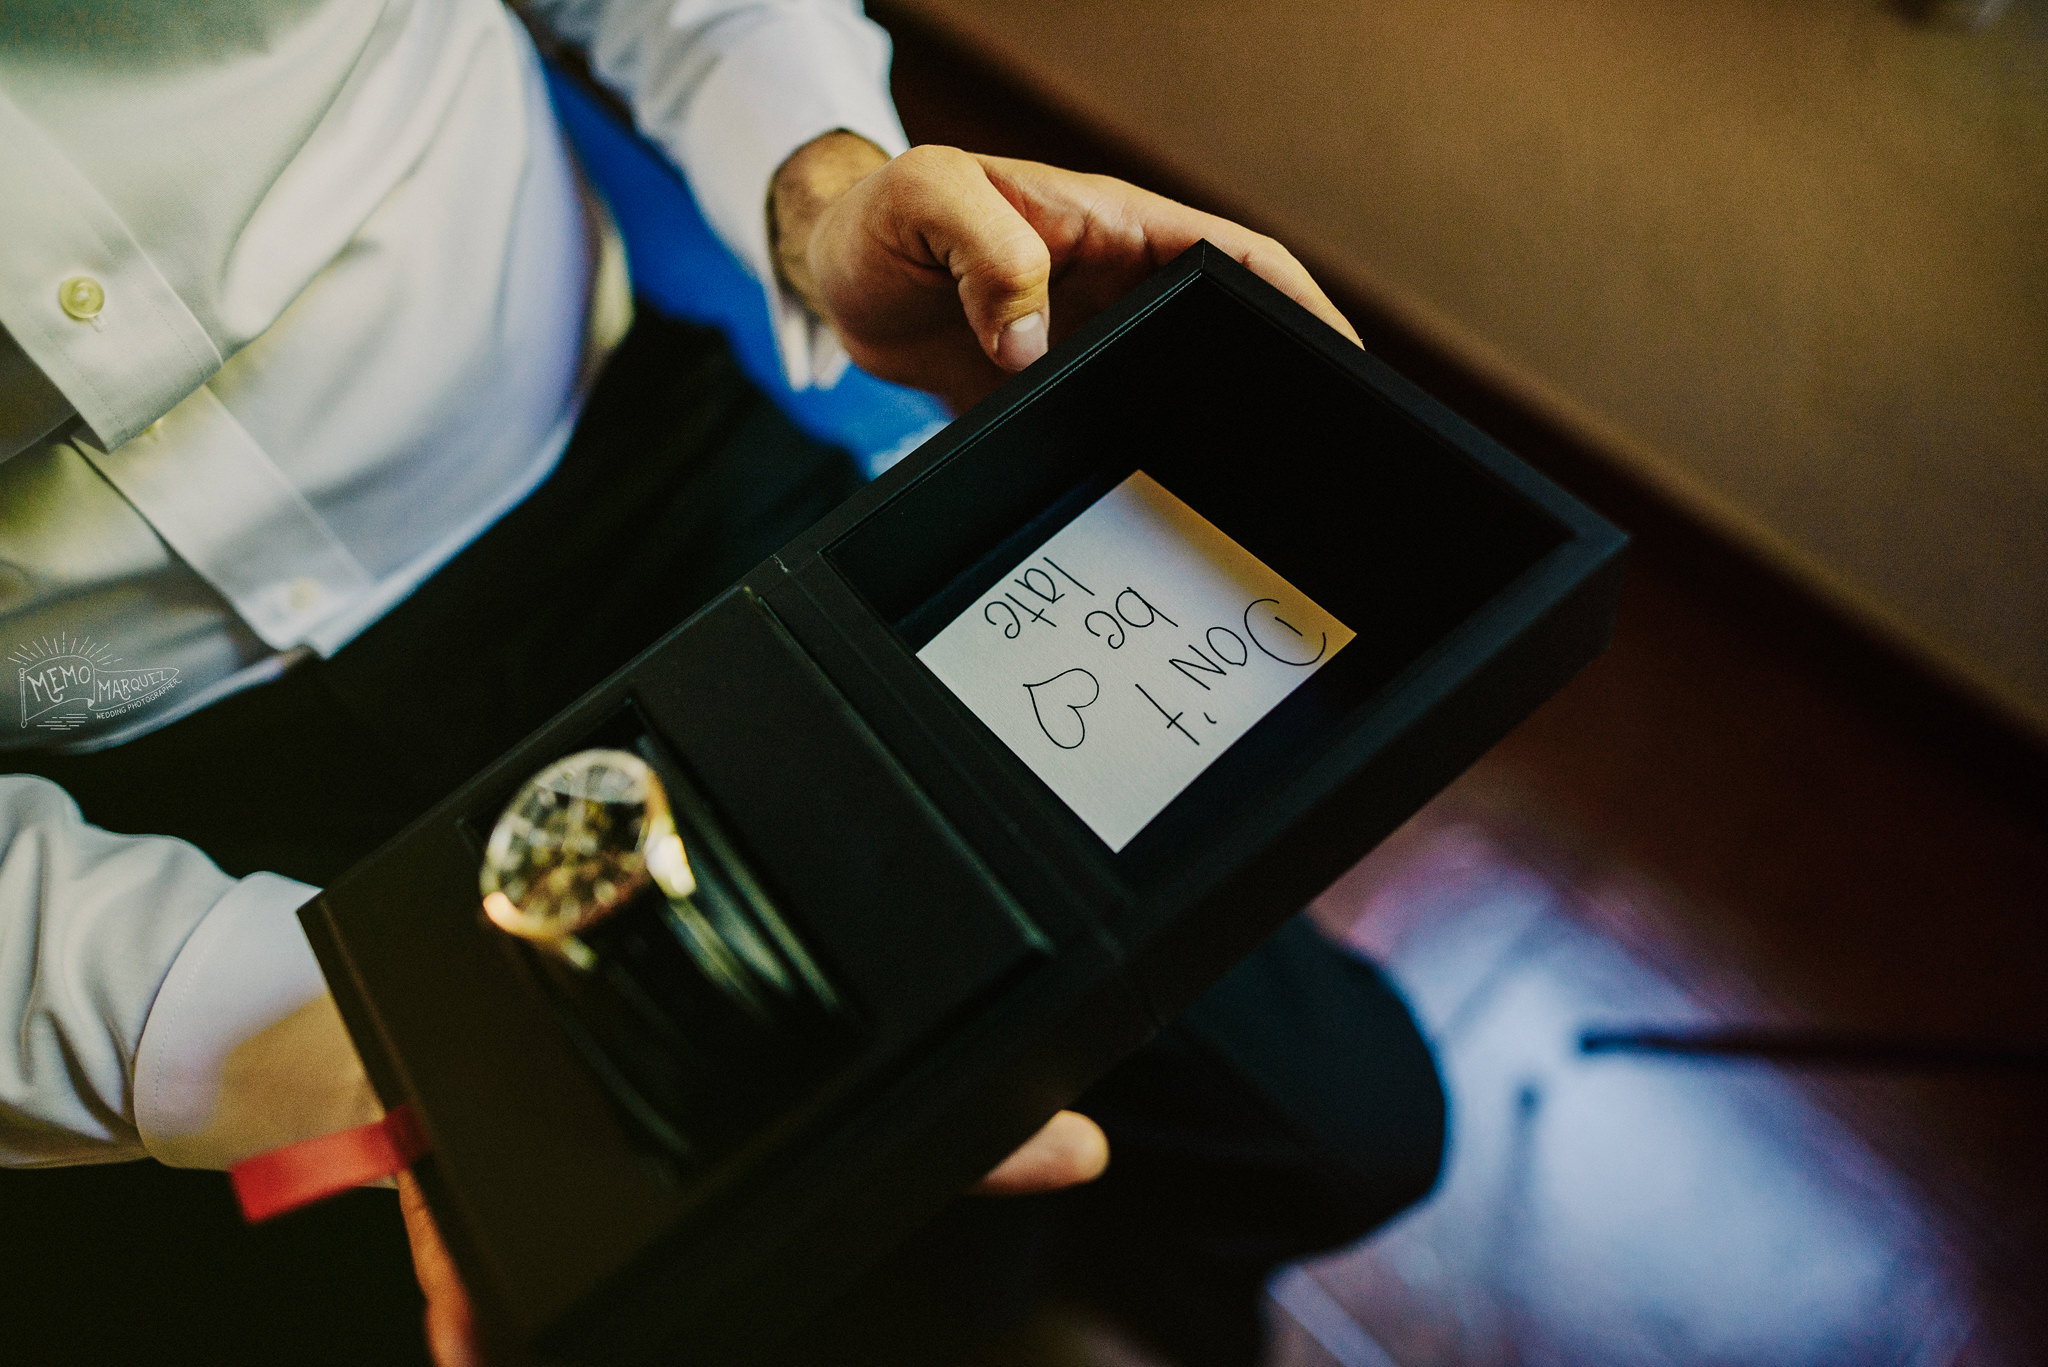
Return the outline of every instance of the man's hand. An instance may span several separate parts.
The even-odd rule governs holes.
[[[397,1178],[401,1207],[419,1282],[426,1299],[425,1328],[429,1349],[437,1367],[504,1367],[512,1355],[487,1343],[476,1324],[470,1302],[412,1173],[403,1171]],[[975,1193],[1002,1196],[1048,1192],[1091,1181],[1105,1169],[1109,1157],[1106,1137],[1094,1122],[1074,1112],[1062,1111],[974,1187]]]
[[[786,280],[839,335],[855,362],[878,376],[935,392],[959,411],[1044,353],[1051,340],[1068,332],[1198,240],[1207,239],[1315,313],[1356,344],[1358,336],[1297,261],[1273,239],[1111,178],[934,146],[917,147],[892,161],[866,140],[842,131],[818,139],[793,155],[776,176],[770,208],[778,264]]]

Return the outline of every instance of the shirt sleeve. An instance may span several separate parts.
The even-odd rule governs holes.
[[[24,354],[76,410],[104,449],[113,449],[132,438],[215,374],[223,363],[222,353],[112,207],[37,126],[0,91],[0,244],[0,322]]]
[[[375,1119],[381,1112],[293,913],[316,890],[273,874],[232,880],[190,844],[168,838],[115,835],[86,824],[62,789],[40,778],[0,775],[0,1023],[12,1045],[0,1050],[0,1165],[30,1167],[154,1157],[176,1166],[225,1168],[254,1153]]]
[[[585,48],[593,71],[627,101],[641,130],[664,149],[687,177],[709,224],[763,284],[780,351],[792,388],[834,384],[847,363],[839,343],[794,294],[779,284],[770,251],[766,210],[771,176],[790,154],[821,134],[843,129],[864,136],[893,157],[909,145],[888,93],[889,39],[852,0],[536,0],[527,7],[556,34]]]

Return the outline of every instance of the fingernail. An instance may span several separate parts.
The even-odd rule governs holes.
[[[1020,370],[1044,355],[1048,348],[1048,341],[1045,315],[1042,311],[1032,313],[1014,321],[1005,328],[998,338],[996,357],[1000,366],[1012,372]]]

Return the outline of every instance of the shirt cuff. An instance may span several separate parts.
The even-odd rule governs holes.
[[[376,1120],[382,1113],[295,914],[318,890],[273,874],[257,874],[243,880],[207,913],[173,962],[144,1026],[135,1064],[135,1118],[146,1152],[169,1166],[224,1169],[254,1154]]]
[[[0,292],[0,321],[35,366],[69,401],[105,450],[114,450],[161,417],[222,367],[222,353],[111,207],[33,122],[0,92]]]
[[[889,44],[884,33],[854,15],[826,20],[807,10],[754,30],[721,58],[668,142],[711,226],[763,284],[780,356],[791,388],[831,387],[846,369],[847,357],[835,336],[777,276],[768,241],[767,204],[773,174],[792,153],[821,135],[841,129],[868,138],[893,158],[909,146],[887,92]]]

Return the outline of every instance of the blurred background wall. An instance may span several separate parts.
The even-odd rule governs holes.
[[[2017,0],[1981,32],[1928,23],[1892,0],[1252,0],[890,0],[877,7],[943,30],[1046,99],[1285,239],[1344,290],[1377,307],[2035,736],[2048,736],[2048,0]]]

